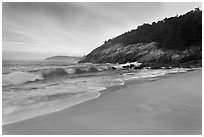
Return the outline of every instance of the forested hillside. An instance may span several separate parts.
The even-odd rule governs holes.
[[[198,8],[183,15],[167,18],[163,19],[162,21],[154,22],[150,24],[144,24],[137,27],[137,29],[132,30],[112,39],[105,41],[103,45],[97,48],[87,55],[85,59],[80,62],[105,63],[124,63],[134,61],[139,61],[146,64],[146,65],[155,63],[170,64],[176,61],[176,63],[197,62],[202,59],[202,11]]]

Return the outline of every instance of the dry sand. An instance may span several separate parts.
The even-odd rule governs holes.
[[[156,81],[134,85],[136,84],[132,84],[125,88],[111,92],[104,92],[99,98],[85,102],[64,110],[48,114],[27,120],[22,121],[11,124],[4,125],[2,130],[3,134],[77,134],[201,134],[202,130],[202,79],[201,70],[194,71],[175,75]]]

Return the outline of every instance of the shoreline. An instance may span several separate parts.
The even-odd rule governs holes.
[[[127,86],[134,83],[134,84],[138,83],[137,84],[148,82],[150,82],[150,81],[143,79],[133,79],[131,80],[125,80],[124,84],[115,86],[107,87],[105,88],[107,89],[103,89],[97,92],[94,93],[98,93],[98,95],[91,98],[85,100],[81,100],[77,102],[75,102],[75,103],[68,106],[67,105],[64,107],[60,107],[59,109],[55,109],[59,107],[56,107],[51,111],[36,115],[31,116],[26,118],[22,118],[19,120],[15,120],[11,122],[2,123],[2,126],[11,124],[16,123],[27,120],[38,117],[46,115],[60,111],[65,110],[63,109],[68,109],[75,106],[76,105],[92,100],[99,98],[101,95],[102,94],[106,94],[106,92],[112,92],[123,89],[124,88],[129,87]],[[68,103],[70,99],[69,97],[68,101]],[[58,103],[61,104],[65,104],[63,103]],[[65,102],[67,103],[66,100]],[[59,106],[61,105],[56,105]]]
[[[130,85],[136,85],[144,83],[146,83],[159,80],[161,79],[170,77],[172,75],[177,75],[183,73],[188,73],[186,72],[176,72],[178,73],[167,74],[159,76],[151,77],[144,78],[134,79],[125,80],[123,84],[121,85],[119,85],[107,87],[104,89],[97,91],[99,92],[94,92],[95,94],[98,93],[97,96],[92,97],[87,99],[87,98],[83,100],[80,100],[74,103],[69,104],[68,107],[66,104],[65,106],[62,104],[70,102],[70,98],[69,97],[68,101],[64,101],[55,106],[55,109],[51,108],[50,109],[48,112],[43,112],[43,111],[39,114],[31,116],[27,116],[26,118],[21,118],[17,120],[14,120],[10,122],[2,123],[2,126],[19,122],[27,120],[38,117],[53,113],[64,110],[64,109],[68,109],[75,106],[76,105],[92,100],[99,98],[102,94],[105,94],[111,92],[116,92],[123,89],[128,87]],[[15,117],[17,116],[12,116]],[[153,80],[150,80],[151,79]],[[62,107],[63,106],[65,107]]]
[[[42,111],[42,114],[39,114],[31,116],[26,118],[22,118],[19,120],[14,121],[5,123],[3,124],[2,122],[2,126],[3,126],[16,123],[27,120],[42,116],[53,113],[64,110],[65,109],[67,109],[74,106],[90,100],[95,99],[99,97],[101,93],[99,91],[98,94],[95,96],[89,99],[86,98],[85,100],[81,100],[74,103],[69,104],[69,106],[66,105],[65,107],[61,107],[62,106],[60,105],[65,103],[59,103],[59,104],[55,106],[55,108],[56,109],[50,108],[54,110],[49,111],[44,113]],[[58,107],[59,105],[60,107]]]
[[[13,123],[6,124],[2,125],[3,133],[4,134],[11,134],[15,133],[22,132],[22,129],[27,128],[24,126],[20,126],[20,129],[17,128],[17,132],[12,132],[16,130],[11,127],[15,127],[17,125],[23,125],[24,122],[26,126],[26,123],[32,124],[35,119],[43,119],[47,116],[49,117],[54,115],[56,116],[61,113],[67,113],[66,111],[73,113],[70,111],[76,108],[88,104],[90,104],[89,105],[94,102],[102,101],[104,97],[107,97],[106,93],[107,94],[114,96],[113,95],[119,96],[117,94],[119,93],[126,94],[126,90],[130,87],[133,86],[137,86],[142,84],[146,84],[153,83],[163,80],[166,80],[177,77],[182,77],[182,74],[188,74],[193,72],[194,73],[198,73],[202,71],[200,70],[193,70],[195,71],[182,73],[168,74],[168,76],[161,76],[156,80],[151,81],[147,80],[144,80],[142,83],[141,80],[129,80],[125,81],[125,84],[120,86],[110,87],[104,90],[100,91],[101,93],[101,95],[99,97],[79,103],[73,106],[65,108],[61,110],[45,114],[35,117]],[[12,131],[6,133],[5,130]],[[33,134],[40,134],[38,133],[30,133]],[[40,123],[36,123],[33,125],[37,124],[38,125]],[[140,81],[140,83],[136,83],[139,81]],[[28,131],[23,131],[26,132],[30,132]],[[129,92],[131,91],[127,91],[127,93]],[[47,134],[49,134],[49,132],[46,133]],[[82,112],[84,111],[82,110],[81,110]],[[50,122],[48,121],[47,121],[48,123]],[[45,133],[41,132],[44,134],[45,134]],[[63,134],[62,132],[61,134]]]

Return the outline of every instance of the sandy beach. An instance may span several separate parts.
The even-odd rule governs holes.
[[[175,74],[168,77],[162,78],[158,80],[144,83],[136,84],[132,82],[124,88],[110,92],[110,89],[104,91],[100,97],[77,105],[60,111],[29,119],[11,124],[3,125],[2,130],[3,134],[46,134],[48,135],[67,134],[71,135],[76,134],[80,135],[85,134],[93,134],[97,135],[104,134],[144,134],[148,135],[155,134],[202,134],[202,74],[201,70],[196,70],[185,73]]]

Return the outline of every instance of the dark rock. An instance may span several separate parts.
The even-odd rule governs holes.
[[[126,69],[130,69],[130,66],[123,66],[122,68]]]
[[[114,70],[117,68],[114,67],[110,67]]]

